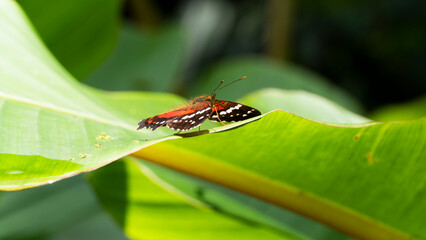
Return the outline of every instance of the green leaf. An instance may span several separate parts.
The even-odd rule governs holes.
[[[170,95],[135,93],[106,94],[80,85],[56,62],[33,33],[22,12],[14,1],[0,1],[0,115],[0,147],[1,159],[0,186],[1,190],[15,190],[48,183],[86,171],[93,170],[135,151],[134,155],[148,160],[235,190],[292,210],[327,224],[356,237],[365,238],[406,239],[410,237],[425,238],[425,180],[426,135],[425,118],[415,121],[396,123],[348,125],[325,124],[308,120],[290,113],[276,111],[259,118],[232,124],[214,129],[215,133],[192,137],[200,133],[168,137],[173,131],[162,128],[153,132],[146,130],[138,132],[134,130],[139,119],[147,114],[156,114],[182,100]],[[161,104],[150,101],[157,98],[165,98]],[[51,170],[52,175],[47,176],[47,170]],[[14,161],[22,161],[19,167]],[[172,138],[178,139],[155,143]],[[251,121],[243,127],[235,128]]]
[[[119,24],[119,16],[121,9],[121,0],[110,0],[101,2],[97,0],[18,0],[18,2],[22,7],[31,20],[44,42],[55,56],[77,79],[81,79],[102,63],[114,48],[118,34]]]
[[[25,191],[5,193],[3,198],[0,202],[0,239],[52,239],[81,239],[88,240],[96,238],[116,240],[126,238],[119,228],[102,209],[97,202],[95,197],[86,181],[81,177],[76,177],[59,183]]]
[[[384,121],[382,122],[391,121],[396,121],[411,120],[426,116],[426,96],[423,97],[410,102],[390,105],[391,106],[386,106],[375,111],[371,114],[371,118],[377,121]]]
[[[227,87],[217,93],[221,95],[221,99],[226,99],[231,100],[239,98],[253,91],[264,88],[279,88],[291,90],[303,90],[323,96],[337,103],[345,108],[355,112],[360,112],[361,108],[359,103],[345,92],[327,82],[327,80],[309,71],[295,65],[288,63],[280,63],[265,59],[256,57],[244,57],[224,61],[209,69],[200,82],[200,84],[196,85],[192,92],[193,96],[210,93],[213,89],[221,80],[230,81],[240,78],[243,76],[248,76],[243,81]]]
[[[424,203],[426,195],[422,194],[425,190],[426,176],[426,164],[423,160],[426,156],[426,136],[425,119],[404,123],[366,124],[362,125],[340,126],[327,125],[304,119],[289,113],[277,111],[243,127],[214,134],[209,134],[196,137],[172,140],[153,145],[135,153],[133,155],[156,163],[256,197],[297,212],[360,238],[366,237],[406,239],[405,234],[412,236],[426,236],[423,224],[426,220],[425,215],[421,213],[426,211]]]
[[[241,101],[250,106],[254,106],[262,112],[265,113],[274,110],[280,109],[303,117],[309,119],[321,122],[347,124],[351,123],[353,124],[370,122],[370,120],[347,110],[325,98],[305,91],[273,89],[263,89],[250,94],[239,101]]]
[[[0,59],[0,125],[1,132],[0,143],[0,190],[17,190],[45,184],[86,171],[93,170],[143,147],[165,139],[172,131],[162,128],[154,134],[150,131],[136,132],[138,119],[150,112],[161,111],[160,105],[164,108],[180,103],[181,99],[172,95],[151,94],[145,93],[107,94],[80,85],[55,61],[32,31],[22,12],[14,1],[0,1],[0,48],[2,52]],[[111,104],[118,98],[122,99],[121,103],[126,105],[125,111],[121,105]],[[138,114],[137,118],[131,117],[128,112]],[[159,98],[163,99],[157,103],[150,103]]]
[[[250,222],[246,223],[207,210],[197,209],[187,204],[180,199],[172,195],[154,184],[140,172],[139,167],[133,162],[128,160],[115,162],[90,174],[89,179],[95,190],[102,204],[120,224],[128,236],[133,239],[257,239],[261,238],[270,239],[299,239],[289,234],[280,233]]]
[[[347,239],[344,235],[313,221],[269,203],[242,193],[240,193],[213,183],[204,181],[198,178],[192,177],[182,173],[174,171],[146,161],[138,160],[142,167],[142,171],[153,181],[165,189],[182,197],[195,206],[199,206],[200,202],[210,208],[221,213],[260,224],[265,225],[278,230],[292,233],[303,238],[320,239]]]
[[[179,68],[183,59],[184,50],[183,32],[176,26],[170,26],[155,32],[143,31],[139,28],[129,24],[125,24],[122,28],[118,45],[111,57],[98,69],[85,79],[86,83],[95,87],[107,90],[136,90],[165,91],[170,90],[177,78]]]

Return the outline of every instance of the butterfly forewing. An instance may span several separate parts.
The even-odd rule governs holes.
[[[144,128],[150,129],[154,131],[156,129],[159,127],[168,125],[167,124],[168,118],[162,118],[158,115],[145,119],[144,119],[137,124],[139,125],[137,129],[138,130]]]
[[[256,109],[249,106],[234,102],[221,100],[215,100],[213,106],[213,110],[209,120],[219,122],[219,118],[223,122],[235,122],[240,121],[251,118],[262,114]]]
[[[174,130],[186,131],[199,126],[207,119],[211,113],[212,109],[212,105],[210,101],[203,101],[191,106],[184,107],[143,120],[139,124],[138,130],[145,127],[154,130],[159,127],[166,126]]]

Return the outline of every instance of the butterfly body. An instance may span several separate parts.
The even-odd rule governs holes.
[[[185,105],[177,109],[142,120],[139,124],[138,130],[144,128],[154,130],[160,127],[165,126],[171,129],[181,131],[187,131],[201,125],[207,119],[218,122],[233,122],[240,121],[257,116],[262,114],[256,109],[239,103],[216,99],[216,95],[214,92],[210,95],[203,95],[195,98]]]

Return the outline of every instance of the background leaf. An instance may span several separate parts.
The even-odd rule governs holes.
[[[116,240],[121,239],[127,239],[117,225],[103,210],[99,205],[89,186],[81,176],[57,183],[25,191],[6,193],[0,201],[0,239],[41,239],[58,240],[73,239],[77,238],[86,240],[97,238]],[[78,195],[78,199],[74,198]]]
[[[417,99],[410,102],[391,105],[378,109],[371,114],[371,118],[377,121],[381,121],[385,122],[388,121],[398,121],[411,120],[426,116],[426,96],[421,98]]]
[[[202,202],[209,208],[220,213],[270,227],[282,231],[292,233],[303,238],[322,239],[346,239],[347,237],[340,233],[321,224],[287,210],[248,195],[218,185],[189,175],[174,171],[146,161],[139,160],[139,164],[143,166],[142,171],[153,181],[163,188],[184,198],[191,204],[198,206],[192,199]]]
[[[256,57],[242,57],[224,61],[211,68],[204,74],[200,83],[195,86],[192,92],[193,96],[212,92],[212,86],[216,86],[222,79],[230,81],[246,76],[248,77],[243,80],[244,84],[240,83],[237,85],[226,87],[219,92],[222,99],[232,100],[243,96],[253,91],[263,88],[279,88],[291,90],[304,90],[326,97],[332,101],[337,103],[345,108],[354,112],[360,112],[361,108],[355,99],[351,97],[344,91],[330,84],[323,78],[313,73],[296,66],[288,63],[284,64]]]
[[[32,23],[49,49],[68,71],[78,79],[82,79],[105,60],[115,46],[119,27],[119,14],[121,10],[122,0],[116,0],[101,1],[97,0],[57,0],[53,1],[45,0],[17,0],[22,7],[30,19]]]
[[[176,84],[179,77],[179,68],[183,59],[184,47],[184,37],[179,27],[175,25],[170,26],[159,31],[143,31],[136,26],[125,24],[121,30],[120,38],[117,47],[114,52],[110,57],[101,67],[97,69],[85,79],[86,83],[98,88],[108,90],[131,90],[170,91]]]
[[[289,90],[284,90],[274,88],[276,89],[263,89],[250,94],[239,100],[250,106],[254,106],[262,112],[265,113],[274,110],[280,109],[303,117],[309,119],[322,122],[333,123],[350,124],[370,122],[370,120],[347,110],[335,103],[323,97],[305,91]]]

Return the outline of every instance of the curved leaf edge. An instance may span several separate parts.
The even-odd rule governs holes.
[[[90,172],[109,164],[117,160],[127,156],[133,152],[129,152],[120,156],[117,156],[106,161],[100,164],[93,167],[88,167],[83,165],[81,168],[72,171],[59,175],[55,175],[50,177],[44,178],[42,182],[35,182],[31,184],[27,184],[23,186],[21,185],[6,185],[0,187],[0,191],[10,192],[23,190],[37,187],[55,183],[61,180],[68,178],[84,173]],[[161,142],[166,140],[180,138],[177,136],[171,136],[158,139],[154,140],[146,145],[145,144],[142,148],[146,147],[150,146],[156,143]],[[141,148],[134,150],[138,152]],[[64,159],[59,161],[65,161]]]

